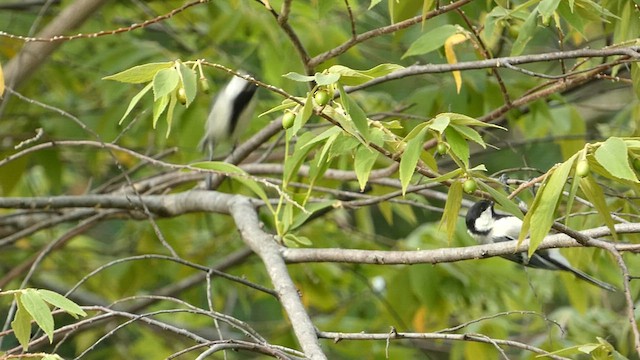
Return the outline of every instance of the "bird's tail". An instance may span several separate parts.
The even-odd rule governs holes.
[[[566,268],[566,270],[573,273],[574,275],[583,280],[591,283],[599,287],[608,291],[615,292],[618,290],[615,286],[601,280],[595,278],[581,271],[571,267]]]

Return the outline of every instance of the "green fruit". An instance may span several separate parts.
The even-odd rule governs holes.
[[[437,146],[436,151],[439,155],[445,155],[447,152],[447,147],[445,143],[443,142],[438,142]]]
[[[470,178],[463,183],[463,191],[468,194],[473,194],[477,189],[477,184],[475,180]]]
[[[586,159],[582,159],[577,163],[575,172],[576,176],[581,177],[586,177],[589,173],[590,172],[589,165],[588,161]]]
[[[186,92],[184,88],[182,86],[178,88],[177,93],[177,98],[179,102],[183,105],[185,105],[187,102]]]
[[[328,92],[325,90],[319,90],[315,93],[314,98],[316,103],[321,106],[324,106],[328,104],[330,100],[330,96]]]
[[[210,92],[210,87],[207,78],[203,77],[199,78],[199,84],[201,89],[205,94],[209,94]]]
[[[295,117],[296,119],[296,114],[292,112],[285,112],[282,118],[282,125],[284,129],[288,129],[292,127],[294,123]]]

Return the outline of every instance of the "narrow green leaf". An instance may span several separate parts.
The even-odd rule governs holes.
[[[127,109],[122,117],[119,121],[118,124],[120,125],[137,104],[140,100],[152,87],[152,83],[149,83],[139,92],[132,98]]]
[[[170,95],[169,103],[168,108],[166,120],[167,122],[167,127],[166,138],[168,138],[170,134],[172,127],[172,122],[174,114],[175,107],[177,103],[177,97],[174,91]]]
[[[365,141],[369,142],[369,128],[367,116],[360,106],[348,95],[346,93],[342,87],[340,87],[341,100],[343,105],[347,111],[359,134]]]
[[[303,75],[298,73],[293,72],[289,72],[289,73],[283,75],[283,77],[287,78],[287,79],[299,82],[310,82],[315,80],[314,76]]]
[[[484,148],[486,148],[486,144],[482,138],[482,137],[477,131],[470,127],[462,125],[458,125],[452,124],[450,126],[467,139],[471,140],[478,144]]]
[[[518,35],[512,47],[510,56],[516,56],[522,54],[528,42],[532,39],[537,27],[537,21],[538,13],[537,9],[534,9],[527,18],[519,30]]]
[[[299,105],[297,103],[289,99],[285,99],[281,104],[274,107],[258,115],[258,117],[261,117],[271,113],[283,110],[288,109],[297,105]]]
[[[486,184],[482,181],[478,181],[478,186],[490,194],[495,201],[501,206],[503,210],[521,219],[525,217],[519,207],[502,192],[497,190]]]
[[[54,320],[50,309],[37,291],[33,289],[26,289],[20,298],[22,304],[27,311],[39,326],[47,335],[51,343],[52,342],[54,329]]]
[[[449,242],[450,242],[455,233],[457,223],[459,216],[459,211],[461,206],[462,194],[463,196],[462,182],[458,181],[453,181],[449,189],[443,215],[440,222],[439,227],[441,229],[445,228]]]
[[[160,63],[152,63],[140,65],[123,71],[119,73],[107,76],[102,78],[104,80],[112,80],[127,83],[144,83],[152,80],[158,71],[172,67],[174,63],[172,62],[164,62]]]
[[[361,144],[355,152],[354,167],[360,188],[362,192],[365,188],[367,183],[372,169],[378,157],[379,153],[365,145]]]
[[[628,149],[625,143],[621,138],[616,137],[612,137],[608,139],[596,150],[594,155],[599,164],[611,175],[617,178],[631,181],[637,183],[638,179],[636,176],[629,163]]]
[[[198,87],[197,82],[197,76],[195,70],[191,69],[181,62],[180,61],[178,68],[183,87],[184,87],[187,101],[185,105],[187,108],[192,103],[196,96]]]
[[[85,311],[81,309],[78,305],[64,296],[52,291],[41,289],[37,290],[43,300],[52,305],[63,310],[71,315],[75,318],[78,318],[78,315],[82,316],[86,316]]]
[[[179,84],[180,78],[176,69],[172,67],[173,68],[164,69],[157,72],[153,79],[153,84],[154,100],[157,100],[163,96],[165,96],[175,91]]]
[[[553,224],[555,212],[562,194],[562,192],[574,163],[577,156],[574,156],[558,166],[548,178],[538,192],[536,196],[539,200],[536,207],[531,209],[525,217],[525,221],[529,220],[530,237],[529,256],[531,256],[538,246],[549,232]]]
[[[447,24],[427,32],[420,36],[417,40],[412,43],[407,51],[402,56],[403,59],[409,56],[422,55],[430,52],[442,47],[447,39],[458,32],[460,30],[458,26]]]
[[[239,182],[246,187],[261,199],[273,214],[275,212],[270,203],[268,196],[262,187],[254,179],[247,177],[249,174],[235,165],[226,162],[218,161],[208,161],[204,162],[199,162],[190,165],[193,167],[204,169],[217,171],[231,176],[231,178]],[[239,175],[241,176],[232,176],[235,174]]]
[[[317,212],[333,206],[336,201],[332,200],[330,201],[316,202],[310,203],[305,206],[306,212],[298,211],[294,216],[289,227],[288,231],[292,231],[298,228],[304,224],[310,216]]]
[[[403,197],[405,194],[406,190],[413,175],[421,153],[425,135],[428,128],[424,127],[417,135],[408,141],[401,159],[399,169],[399,177],[401,182]]]
[[[436,116],[445,116],[449,117],[451,124],[458,125],[470,126],[481,127],[488,127],[495,128],[505,130],[508,130],[504,127],[490,123],[480,121],[476,119],[463,114],[455,113],[441,113]]]
[[[300,167],[306,158],[310,151],[311,151],[317,146],[306,146],[307,143],[314,139],[314,135],[308,132],[300,135],[297,140],[293,153],[287,157],[284,165],[283,182],[283,187],[286,187],[293,177],[298,175],[298,171]]]
[[[335,83],[340,79],[340,75],[339,74],[331,73],[326,74],[320,73],[316,73],[314,77],[315,81],[318,86],[324,86],[329,85]]]
[[[460,160],[461,160],[465,167],[465,169],[469,167],[469,146],[467,142],[462,135],[459,134],[455,129],[451,128],[447,128],[445,131],[445,135],[447,142],[450,146],[451,152]]]
[[[11,323],[12,328],[16,337],[21,345],[24,351],[27,351],[30,338],[31,334],[31,322],[32,318],[22,304],[21,295],[19,292],[15,297],[17,304],[17,310],[14,319]]]
[[[630,64],[631,68],[631,78],[634,91],[637,99],[640,99],[640,66],[637,62]]]
[[[297,112],[294,122],[293,126],[289,129],[288,129],[286,133],[287,137],[287,141],[290,141],[292,137],[296,135],[300,129],[304,126],[311,116],[313,109],[313,95],[310,91],[306,98],[302,110]]]
[[[366,70],[355,70],[342,65],[337,65],[331,66],[328,70],[329,73],[340,75],[340,84],[353,86],[362,84],[379,77],[384,76],[392,72],[404,68],[400,65],[394,64],[380,64],[373,68]]]
[[[611,217],[611,213],[607,205],[603,190],[601,188],[592,177],[590,174],[588,177],[580,178],[579,183],[580,188],[586,197],[593,205],[602,218],[605,224],[610,230],[614,239],[617,239],[617,234],[615,230],[613,219]]]
[[[162,97],[154,102],[153,107],[152,125],[154,129],[156,128],[157,122],[160,117],[164,112],[165,111],[170,100],[171,95],[167,95]]]

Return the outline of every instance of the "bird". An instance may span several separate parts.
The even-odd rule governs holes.
[[[522,220],[512,215],[497,213],[494,208],[494,202],[486,200],[480,200],[473,205],[468,211],[465,219],[468,232],[475,240],[482,244],[496,243],[518,239],[522,226]],[[572,273],[577,277],[601,288],[613,292],[617,291],[617,287],[595,278],[571,266],[568,260],[556,249],[536,250],[529,259],[525,253],[516,253],[501,256],[504,258],[522,265],[534,268],[550,270],[560,270]]]
[[[253,83],[240,76],[234,75],[216,96],[213,100],[204,128],[204,135],[199,144],[201,151],[205,152],[208,160],[213,160],[215,147],[222,142],[236,141],[240,134],[246,129],[255,109],[257,86]],[[211,179],[208,175],[206,182],[206,187],[210,189]],[[246,76],[248,74],[240,70],[238,74]]]

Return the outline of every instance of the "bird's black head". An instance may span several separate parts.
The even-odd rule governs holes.
[[[471,234],[480,233],[476,227],[476,220],[481,217],[482,214],[489,208],[491,208],[491,212],[493,215],[493,202],[486,200],[482,200],[475,203],[468,211],[466,215],[466,220],[465,218],[467,228]]]

